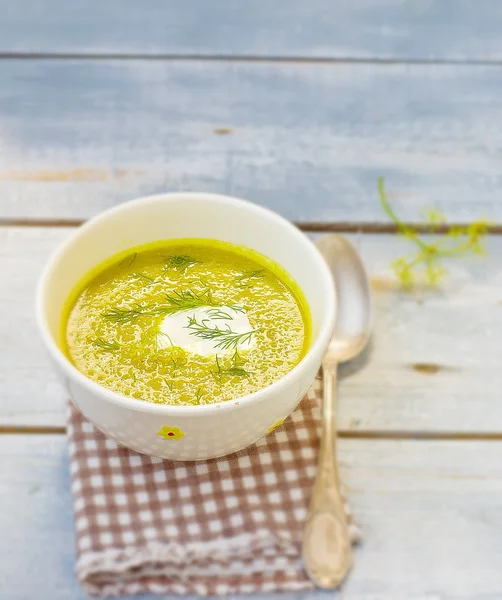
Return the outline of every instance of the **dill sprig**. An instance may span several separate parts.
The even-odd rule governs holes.
[[[209,282],[205,279],[201,277],[197,277],[197,278],[187,281],[187,283],[188,283],[201,286],[205,289],[209,288]]]
[[[196,398],[197,404],[200,404],[204,394],[206,393],[203,387],[201,386],[197,388],[196,393]]]
[[[178,353],[173,356],[170,357],[170,362],[175,372],[181,368],[181,367],[185,366],[188,361],[187,356],[183,353]]]
[[[242,314],[245,314],[246,311],[244,307],[237,305],[231,305],[229,304],[225,306],[227,306],[236,312],[238,312]]]
[[[190,267],[200,262],[193,257],[186,255],[171,255],[165,258],[165,271],[172,269],[183,273]]]
[[[92,341],[93,345],[99,348],[100,352],[114,352],[118,350],[121,346],[115,341],[107,341],[102,338],[97,338]]]
[[[120,267],[129,267],[133,264],[137,257],[137,253],[135,252],[125,257],[119,264]]]
[[[139,304],[135,304],[130,308],[112,308],[108,310],[108,312],[101,313],[102,318],[115,323],[122,324],[134,322],[142,315],[152,314],[148,307],[143,307]]]
[[[133,272],[135,273],[131,273],[127,276],[131,279],[138,280],[142,280],[146,281],[150,284],[154,283],[158,283],[155,280],[144,274],[139,272]]]
[[[167,312],[175,312],[197,308],[204,306],[217,306],[212,297],[211,290],[205,290],[202,292],[197,292],[193,289],[189,289],[184,291],[178,292],[177,291],[170,294],[166,294],[166,299],[171,308],[167,307]]]
[[[167,333],[161,331],[157,333],[156,340],[157,344],[157,348],[161,350],[172,347],[174,347],[174,345],[171,338]]]
[[[226,328],[222,329],[216,326],[213,328],[207,325],[208,320],[204,319],[199,323],[195,316],[189,316],[186,328],[191,330],[190,334],[206,340],[217,340],[215,348],[225,350],[230,348],[237,349],[238,346],[250,341],[257,330],[251,330],[241,333],[234,332],[227,323]]]
[[[234,278],[234,282],[236,282],[239,287],[245,287],[247,288],[252,287],[252,280],[256,279],[260,279],[264,278],[265,274],[265,269],[259,269],[257,270],[250,270],[242,271],[240,275]]]
[[[151,306],[153,305],[142,306],[137,303],[133,304],[130,308],[112,308],[100,315],[104,318],[109,321],[121,324],[131,323],[136,321],[139,317],[144,316],[155,317],[201,307],[204,306],[216,306],[209,289],[199,293],[193,290],[186,290],[179,292],[175,292],[165,295],[167,305]]]
[[[236,351],[232,360],[232,365],[228,368],[223,368],[220,363],[219,359],[218,354],[215,355],[216,371],[213,371],[212,374],[214,378],[219,384],[223,384],[223,379],[225,376],[230,377],[243,377],[250,378],[251,373],[242,367],[243,362],[236,349]]]
[[[251,373],[245,369],[241,367],[239,367],[233,366],[228,369],[225,370],[224,373],[230,376],[248,377],[252,374]]]
[[[208,311],[207,309],[206,314],[212,319],[233,320],[233,317],[231,316],[226,312],[220,308],[214,308],[209,310]]]
[[[433,209],[423,214],[424,221],[428,228],[429,236],[433,236],[432,239],[421,237],[418,231],[400,220],[390,205],[384,187],[384,180],[381,175],[378,180],[378,191],[381,204],[386,214],[397,225],[398,233],[415,244],[418,250],[412,255],[396,259],[391,264],[403,288],[410,290],[417,281],[417,272],[421,269],[429,285],[436,286],[446,274],[446,270],[442,264],[443,259],[459,257],[467,255],[481,255],[485,253],[482,241],[488,230],[488,222],[481,219],[465,226],[451,227],[445,234],[437,235],[437,227],[447,222],[444,216],[439,210]]]
[[[240,367],[245,364],[245,360],[239,353],[237,349],[236,349],[232,357],[232,362],[234,367]]]

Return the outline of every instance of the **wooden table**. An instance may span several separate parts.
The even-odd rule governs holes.
[[[374,344],[362,359],[344,369],[339,420],[342,470],[365,541],[356,552],[354,569],[340,597],[346,600],[501,600],[502,592],[502,242],[502,4],[496,0],[247,0],[144,0],[10,2],[0,0],[0,294],[0,596],[3,600],[84,598],[74,579],[73,529],[64,428],[66,399],[47,361],[34,324],[33,297],[36,279],[47,256],[79,223],[103,209],[141,194],[182,189],[214,191],[241,196],[279,211],[308,232],[347,231],[362,254],[371,276],[376,307]],[[420,209],[431,204],[443,209],[452,221],[466,222],[483,213],[495,222],[486,261],[454,263],[440,293],[406,294],[398,290],[389,265],[409,247],[394,235],[378,203],[375,180],[383,173],[396,210],[409,222],[417,221]],[[289,600],[321,595],[282,595]]]

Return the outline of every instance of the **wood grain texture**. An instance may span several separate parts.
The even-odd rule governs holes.
[[[242,196],[269,207],[294,220],[306,222],[358,221],[388,222],[377,199],[376,180],[383,173],[397,212],[406,220],[416,221],[423,207],[433,204],[443,209],[453,221],[466,221],[484,213],[498,223],[502,222],[502,203],[497,200],[501,185],[502,129],[493,125],[502,121],[502,67],[427,65],[312,65],[166,61],[0,61],[0,217],[84,218],[110,206],[142,194],[176,190],[214,191]]]
[[[340,455],[342,477],[349,489],[349,496],[355,518],[363,533],[363,543],[355,552],[354,566],[342,594],[334,597],[347,600],[499,600],[502,592],[502,543],[500,532],[502,525],[502,442],[417,442],[340,440]],[[11,600],[30,600],[35,597],[56,600],[84,600],[74,579],[73,527],[65,437],[61,436],[5,436],[0,436],[0,454],[2,458],[2,476],[0,480],[0,597]],[[283,600],[324,599],[325,594],[281,594]]]
[[[394,236],[378,235],[356,235],[351,238],[362,255],[372,280],[375,304],[375,333],[368,352],[342,368],[339,427],[344,431],[358,435],[366,432],[451,433],[460,432],[467,434],[502,432],[502,373],[499,366],[502,353],[502,238],[496,235],[490,239],[488,258],[473,263],[466,259],[450,263],[450,273],[441,292],[430,294],[424,291],[411,295],[398,291],[389,266],[391,261],[409,251],[408,244]],[[0,312],[8,316],[0,322],[0,345],[4,350],[0,364],[0,388],[3,396],[0,405],[0,426],[63,426],[65,418],[65,398],[45,355],[34,322],[33,298],[36,279],[49,253],[73,229],[3,228],[0,232],[0,271],[9,285],[0,286]]]
[[[376,2],[371,0],[312,0],[307,3],[301,0],[255,0],[251,2],[235,2],[231,0],[188,0],[149,0],[139,3],[132,0],[85,1],[43,0],[26,4],[1,0],[0,5],[2,16],[0,23],[0,53],[21,53],[139,54],[152,56],[160,54],[300,57],[420,60],[502,60],[502,43],[500,35],[502,8],[498,0],[388,0]]]

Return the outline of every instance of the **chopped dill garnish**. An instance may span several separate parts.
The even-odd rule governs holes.
[[[170,362],[174,370],[176,371],[180,368],[186,365],[187,361],[187,357],[183,354],[179,354],[170,358]]]
[[[172,269],[183,273],[190,267],[200,262],[196,259],[190,256],[186,255],[171,255],[166,257],[165,264],[165,271]]]
[[[174,347],[174,345],[171,338],[167,333],[161,331],[159,332],[158,332],[156,337],[157,347],[158,349],[162,350],[170,347]]]
[[[125,257],[119,264],[120,267],[129,267],[133,264],[137,257],[137,253],[135,252]]]
[[[100,352],[114,352],[118,350],[121,346],[115,341],[107,341],[102,338],[97,338],[92,341],[93,345],[99,348]]]
[[[122,324],[135,322],[141,316],[146,316],[155,317],[167,314],[171,314],[182,311],[209,305],[216,306],[211,294],[210,290],[198,293],[193,290],[185,290],[187,291],[175,292],[165,295],[168,304],[157,306],[133,304],[131,308],[112,308],[100,315],[105,319],[113,322]]]
[[[189,316],[186,328],[191,330],[190,334],[206,340],[217,340],[215,348],[225,350],[230,348],[237,349],[239,344],[243,344],[250,341],[256,330],[251,330],[241,333],[233,332],[227,323],[225,330],[217,327],[212,328],[207,325],[208,320],[203,320],[199,323],[195,317]]]
[[[219,384],[223,383],[223,376],[232,377],[250,377],[251,373],[242,367],[243,361],[236,351],[232,360],[233,364],[228,368],[222,368],[217,354],[215,355],[216,371],[212,372],[213,377]]]
[[[233,317],[228,314],[228,313],[219,308],[214,308],[207,311],[206,312],[207,315],[212,319],[216,319],[233,320]]]
[[[234,278],[234,280],[238,285],[240,287],[252,287],[252,279],[260,279],[264,278],[265,274],[265,269],[259,269],[257,270],[252,270],[242,271],[240,275]]]
[[[233,364],[234,367],[243,366],[241,365],[245,364],[245,359],[239,354],[237,349],[236,349],[232,358]]]
[[[244,314],[246,312],[244,308],[238,305],[226,305],[230,308],[236,312],[238,312]]]
[[[219,362],[218,355],[217,353],[215,356],[215,358],[216,366],[217,370],[215,374],[217,379],[221,384],[221,378],[222,370]]]
[[[126,323],[130,323],[135,321],[142,315],[148,314],[148,307],[143,307],[138,304],[134,304],[132,308],[128,309],[114,308],[109,309],[109,311],[101,314],[103,318],[112,322],[123,324]]]
[[[243,368],[241,367],[237,367],[233,366],[235,367],[230,367],[229,369],[225,370],[225,373],[231,376],[248,377],[252,374],[251,373]]]
[[[435,209],[427,211],[424,215],[424,220],[429,230],[429,235],[434,235],[432,242],[427,238],[420,237],[419,232],[413,227],[402,222],[397,216],[390,205],[384,187],[384,180],[381,175],[378,179],[378,191],[381,204],[386,214],[397,225],[398,233],[415,244],[417,248],[415,254],[394,260],[391,265],[403,288],[410,290],[417,281],[417,272],[421,266],[427,282],[431,286],[435,287],[447,272],[441,263],[443,259],[464,256],[469,254],[480,255],[484,254],[485,250],[482,244],[482,238],[486,235],[489,223],[485,220],[479,220],[465,226],[451,227],[445,234],[435,235],[438,225],[444,224],[446,220],[442,213]]]
[[[176,291],[170,294],[166,294],[166,299],[171,308],[166,311],[168,312],[174,312],[197,308],[204,306],[215,306],[210,289],[199,293],[191,289],[183,291],[179,292]]]
[[[197,404],[200,404],[204,394],[206,393],[203,387],[201,386],[197,388],[196,393],[196,398]]]
[[[192,280],[186,282],[188,283],[196,285],[199,285],[206,289],[209,288],[209,284],[207,280],[201,277],[199,277]]]
[[[135,273],[131,273],[127,276],[131,279],[142,280],[148,281],[150,283],[155,283],[157,282],[153,279],[142,273],[138,272],[133,272]]]

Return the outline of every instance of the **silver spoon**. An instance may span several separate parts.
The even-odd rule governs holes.
[[[322,429],[317,473],[304,532],[302,553],[304,565],[312,581],[321,588],[336,588],[341,584],[351,567],[352,561],[352,550],[348,524],[341,492],[336,453],[336,425],[335,420],[336,408],[337,364],[353,359],[366,346],[371,330],[371,298],[369,282],[360,258],[353,246],[341,235],[329,234],[320,238],[316,245],[328,263],[334,279],[337,303],[337,312],[334,333],[322,363],[323,380]]]

